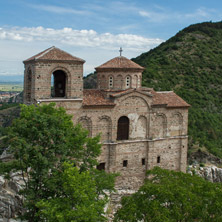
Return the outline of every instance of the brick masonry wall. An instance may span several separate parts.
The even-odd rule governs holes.
[[[117,71],[109,70],[111,71],[101,71],[97,73],[97,88],[100,89],[111,89],[122,90],[126,89],[127,87],[126,84],[126,77],[129,76],[130,78],[130,87],[127,88],[130,88],[140,88],[141,86],[142,75],[141,71],[132,71],[128,70],[124,71],[125,70]],[[109,77],[112,76],[113,78],[113,86],[111,87],[109,87]]]
[[[69,62],[71,63],[63,62],[30,62],[25,64],[24,85],[24,90],[25,94],[24,95],[25,103],[27,102],[26,97],[27,93],[27,73],[30,68],[32,70],[31,99],[33,103],[35,99],[36,100],[43,99],[47,99],[51,98],[51,81],[52,73],[58,70],[61,70],[65,72],[66,76],[66,98],[76,98],[74,97],[82,98],[83,96],[83,64],[76,62]]]
[[[137,92],[133,92],[129,95],[125,95],[115,100],[116,106],[113,108],[83,108],[80,102],[66,102],[66,100],[57,103],[57,105],[65,107],[68,113],[73,115],[73,123],[82,123],[84,127],[90,130],[90,136],[95,136],[101,132],[102,153],[97,161],[105,163],[106,170],[110,172],[118,172],[121,174],[117,180],[116,186],[125,189],[137,189],[142,183],[145,177],[146,170],[158,166],[168,169],[186,172],[187,144],[188,140],[187,135],[188,113],[188,109],[179,108],[175,109],[159,108],[151,108],[152,98],[148,96],[140,94]],[[118,119],[122,116],[126,116],[130,119],[129,132],[129,140],[117,141],[117,135]],[[127,166],[123,167],[123,160],[127,160]],[[145,165],[142,164],[142,159],[145,159]]]
[[[168,108],[164,105],[154,108],[152,105],[152,95],[145,91],[141,92],[135,90],[128,94],[113,98],[115,105],[114,107],[82,107],[83,93],[83,62],[79,61],[32,61],[25,62],[24,85],[24,103],[34,103],[38,102],[45,103],[55,102],[57,106],[63,106],[67,111],[67,113],[73,115],[73,122],[83,124],[81,125],[89,131],[89,136],[95,136],[101,133],[102,153],[98,159],[99,163],[105,163],[105,169],[109,172],[119,172],[120,174],[116,182],[116,187],[123,189],[138,189],[142,184],[145,177],[146,170],[159,166],[168,169],[186,171],[187,155],[187,147],[188,139],[187,135],[188,117],[188,108]],[[123,90],[127,88],[141,88],[142,69],[132,69],[124,68],[120,69],[112,68],[109,69],[99,69],[97,75],[98,85],[98,89],[102,89]],[[52,73],[58,70],[63,71],[66,76],[65,91],[66,89],[65,97],[51,98],[51,83]],[[122,116],[129,121],[129,137],[127,140],[117,140],[118,126],[118,121]],[[127,87],[127,77],[130,77],[129,84]],[[112,75],[112,84],[108,81]],[[106,98],[109,98],[108,92]]]

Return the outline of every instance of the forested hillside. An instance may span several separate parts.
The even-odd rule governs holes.
[[[190,147],[196,143],[196,146],[205,147],[212,153],[222,158],[222,22],[213,23],[207,22],[189,26],[178,33],[173,37],[156,48],[133,59],[132,60],[146,68],[143,74],[143,85],[147,87],[151,87],[157,90],[173,90],[190,104],[192,105],[189,112],[189,125]]]

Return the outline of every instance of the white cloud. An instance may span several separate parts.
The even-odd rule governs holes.
[[[154,22],[161,22],[165,20],[170,18],[170,15],[168,13],[162,12],[157,12],[149,11],[139,10],[138,12],[140,16],[144,17],[149,19],[149,21]]]
[[[158,38],[146,38],[138,35],[128,34],[116,34],[116,35],[109,33],[104,33],[100,34],[93,30],[75,30],[71,28],[55,29],[49,28],[45,28],[41,27],[25,28],[18,27],[8,28],[0,28],[0,39],[5,40],[9,40],[29,42],[33,42],[37,41],[44,42],[51,42],[55,44],[57,43],[74,46],[89,47],[98,47],[108,49],[113,49],[113,47],[117,47],[121,46],[135,50],[139,50],[144,49],[148,50],[164,41]]]
[[[70,53],[75,56],[82,58],[87,61],[84,65],[84,75],[94,71],[94,67],[98,66],[112,58],[119,55],[119,47],[123,47],[123,55],[129,58],[135,57],[144,52],[148,51],[152,48],[160,44],[164,40],[157,38],[146,38],[142,36],[130,34],[126,34],[98,33],[93,30],[77,30],[67,27],[60,29],[45,28],[40,26],[41,27],[34,27],[30,28],[24,27],[0,27],[0,75],[7,73],[7,75],[13,75],[18,74],[22,75],[24,69],[22,61],[54,45]]]
[[[161,10],[157,12],[155,11],[149,10],[151,11],[145,10],[139,10],[137,11],[139,15],[145,18],[149,19],[149,21],[154,22],[164,22],[171,20],[176,21],[180,21],[184,22],[185,21],[207,19],[211,19],[212,21],[212,16],[216,16],[217,18],[217,14],[216,11],[212,9],[200,8],[199,8],[194,11],[189,13],[179,12],[175,12],[171,11],[168,9],[161,8]]]
[[[151,17],[150,13],[149,13],[146,11],[139,11],[139,13],[141,16],[150,18]]]
[[[200,8],[198,9],[192,13],[189,13],[185,14],[185,17],[188,18],[209,18],[211,16],[211,12],[213,12],[212,10],[208,10],[204,8]]]
[[[51,5],[41,5],[29,4],[28,6],[32,8],[45,11],[59,14],[65,14],[67,13],[80,15],[87,14],[91,13],[89,11],[79,10],[75,10],[77,9],[63,7]]]

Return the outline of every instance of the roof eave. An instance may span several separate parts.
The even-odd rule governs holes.
[[[101,104],[93,105],[89,105],[83,104],[84,105],[81,107],[85,108],[113,108],[113,107],[117,105],[115,104],[111,104],[107,105],[109,104],[105,105],[103,104],[99,105]]]
[[[97,67],[94,69],[98,72],[99,71],[108,71],[112,70],[119,71],[125,71],[123,70],[128,71],[143,71],[146,69],[144,68],[134,68],[126,67],[122,68],[118,67]]]
[[[25,64],[35,62],[55,62],[70,63],[80,63],[84,64],[85,62],[85,60],[60,60],[46,59],[32,59],[30,60],[24,60],[23,63]]]
[[[168,106],[165,108],[190,108],[192,106],[190,105],[183,105],[179,106]]]

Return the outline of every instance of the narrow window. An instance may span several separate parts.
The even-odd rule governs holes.
[[[138,78],[138,86],[137,87],[139,88],[141,83],[140,82],[140,75]]]
[[[123,167],[127,167],[128,163],[128,160],[123,160]]]
[[[130,88],[130,83],[131,85],[130,80],[130,76],[127,76],[126,79],[126,88]]]
[[[135,75],[135,85],[136,87],[134,88],[138,88],[138,77],[139,76]]]
[[[30,68],[29,68],[27,72],[27,81],[26,85],[27,83],[26,94],[26,98],[27,102],[31,102],[31,98],[32,84],[32,72]]]
[[[109,78],[109,88],[113,88],[113,77],[111,75]]]
[[[118,123],[117,136],[117,140],[128,140],[129,138],[129,121],[128,117],[124,116],[123,116],[119,118]]]
[[[160,163],[160,156],[158,156],[157,159],[157,163]]]
[[[100,170],[105,170],[105,162],[102,163],[101,162],[98,166],[97,164],[97,169]]]
[[[106,88],[106,79],[104,75],[102,75],[101,80],[101,87],[102,89]]]
[[[145,165],[145,158],[142,158],[142,165]]]

